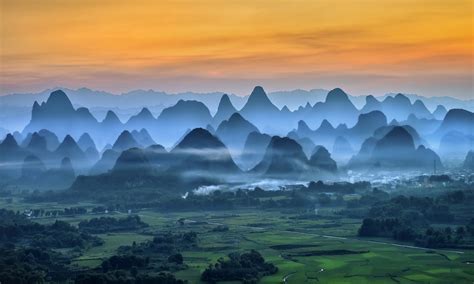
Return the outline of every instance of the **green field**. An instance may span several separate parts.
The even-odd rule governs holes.
[[[178,278],[187,280],[191,283],[199,283],[200,274],[210,264],[231,252],[255,249],[279,268],[279,272],[274,275],[262,278],[261,283],[472,283],[474,279],[474,263],[474,252],[467,250],[435,250],[411,247],[395,243],[390,239],[369,240],[356,237],[361,220],[340,218],[332,214],[330,208],[311,218],[302,220],[295,217],[296,213],[254,210],[223,212],[164,213],[148,210],[139,211],[138,216],[151,226],[143,231],[100,234],[99,236],[105,241],[104,245],[87,249],[83,255],[74,259],[73,264],[78,267],[94,267],[100,265],[102,260],[113,255],[118,247],[125,245],[131,245],[133,241],[139,243],[153,238],[153,231],[194,231],[198,233],[199,243],[198,248],[181,252],[189,268],[175,273]],[[88,214],[75,217],[60,217],[65,221],[76,223],[84,219],[98,216]],[[25,204],[15,202],[11,204],[2,203],[1,207],[17,210],[25,209]],[[230,229],[225,232],[216,232],[211,230],[221,224],[227,225]],[[41,206],[48,209],[65,207],[73,205],[43,204]],[[39,218],[38,222],[53,222],[56,218]],[[181,217],[186,219],[184,226],[176,223]],[[124,213],[109,213],[108,215],[119,217]],[[82,203],[74,206],[94,206],[91,204]]]

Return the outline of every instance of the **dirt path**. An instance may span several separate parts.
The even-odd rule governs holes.
[[[293,275],[297,273],[296,272],[292,272],[286,275],[282,278],[282,282],[286,284],[288,279]]]

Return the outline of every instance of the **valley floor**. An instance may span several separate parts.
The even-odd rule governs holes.
[[[340,217],[333,213],[338,208],[327,208],[319,210],[312,218],[298,219],[300,212],[269,210],[244,210],[180,213],[164,213],[143,209],[137,213],[144,222],[151,226],[145,230],[114,233],[98,234],[106,242],[101,246],[89,248],[81,256],[74,259],[72,264],[78,269],[99,266],[103,259],[114,255],[118,247],[153,239],[152,231],[194,231],[198,233],[198,248],[181,251],[188,268],[174,273],[178,279],[187,280],[191,283],[200,283],[200,275],[210,264],[232,252],[239,251],[257,250],[270,262],[278,267],[278,273],[261,279],[261,283],[472,283],[474,279],[474,251],[458,249],[428,249],[397,243],[389,239],[370,239],[357,237],[357,230],[361,223],[361,219],[349,219]],[[14,201],[7,204],[2,201],[0,207],[20,211],[35,205],[29,205]],[[63,216],[59,218],[70,223],[75,224],[84,219],[88,219],[102,215],[85,214],[72,217]],[[70,205],[45,203],[37,206],[46,209],[63,208]],[[51,223],[58,218],[42,217],[34,220],[41,223]],[[106,215],[119,217],[128,213],[111,212]],[[230,230],[222,231],[214,229],[224,224]],[[89,208],[95,205],[86,203],[74,204]]]

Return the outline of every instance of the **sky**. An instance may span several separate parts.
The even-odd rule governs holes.
[[[136,0],[132,1],[112,0],[0,0],[0,95],[18,92],[34,92],[58,86],[72,88],[86,87],[118,93],[136,89],[152,89],[170,92],[195,91],[199,92],[218,91],[247,95],[255,85],[263,85],[267,91],[341,87],[352,95],[382,94],[390,92],[414,93],[426,96],[453,96],[461,98],[473,98],[474,67],[474,1],[470,0],[318,0]]]

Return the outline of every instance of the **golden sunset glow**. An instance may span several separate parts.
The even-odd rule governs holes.
[[[255,84],[263,85],[269,90],[303,88],[331,88],[339,86],[355,94],[394,92],[411,92],[426,95],[449,95],[467,98],[473,93],[473,4],[472,0],[437,1],[377,0],[314,1],[306,0],[223,1],[219,0],[125,1],[1,0],[1,48],[0,93],[32,91],[58,86],[78,88],[83,86],[115,92],[149,88],[168,91],[222,91],[247,94]]]

